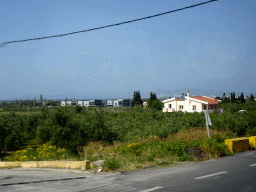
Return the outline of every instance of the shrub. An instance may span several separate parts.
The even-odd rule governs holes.
[[[214,156],[215,157],[222,157],[231,154],[228,148],[225,144],[224,141],[226,139],[222,138],[221,138],[217,135],[214,136],[209,139],[207,137],[203,142],[202,147],[203,145],[204,152]]]
[[[147,158],[147,160],[151,162],[154,161],[155,155],[149,155]]]
[[[103,163],[102,167],[104,172],[105,171],[110,171],[108,170],[114,171],[120,168],[121,166],[120,162],[114,157],[110,158],[112,159],[108,159]]]
[[[142,148],[140,144],[138,143],[133,143],[129,145],[128,146],[128,151],[132,153],[133,154],[137,155],[138,157],[142,152]]]

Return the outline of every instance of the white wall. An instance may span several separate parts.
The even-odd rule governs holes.
[[[202,103],[197,102],[193,101],[192,100],[190,105],[191,107],[191,112],[194,112],[195,112],[195,111],[193,111],[193,105],[197,106],[196,107],[196,113],[197,112],[202,112],[203,108],[202,110]]]
[[[188,101],[189,100],[184,100],[186,101],[172,101],[165,103],[164,102],[164,107],[163,111],[166,112],[164,111],[168,112],[172,112],[173,111],[169,108],[169,104],[173,105],[170,107],[176,111],[181,111],[186,112],[184,111],[191,112],[201,112],[203,110],[202,107],[202,103],[196,102],[191,100],[190,104]],[[183,110],[180,110],[179,107],[181,105],[183,105]],[[193,110],[193,105],[197,106],[196,107],[196,111]]]

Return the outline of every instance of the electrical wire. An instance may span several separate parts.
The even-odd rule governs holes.
[[[150,16],[137,19],[128,21],[115,24],[104,26],[96,28],[90,29],[79,31],[63,34],[56,35],[43,37],[30,39],[21,40],[13,41],[6,42],[0,43],[0,47],[3,47],[8,44],[12,43],[23,42],[27,41],[38,40],[50,38],[66,36],[66,35],[70,35],[78,33],[86,32],[96,30],[105,28],[110,27],[111,27],[124,24],[138,21],[155,17],[179,11],[186,9],[191,8],[205,4],[213,2],[219,0],[211,0],[209,1],[193,5],[178,9],[162,13]]]

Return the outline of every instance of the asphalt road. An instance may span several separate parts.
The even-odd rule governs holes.
[[[220,158],[219,159],[196,163],[191,163],[184,165],[170,167],[161,169],[137,171],[133,171],[125,173],[107,173],[93,174],[83,171],[77,171],[65,169],[26,169],[22,168],[10,169],[4,169],[0,170],[0,191],[45,191],[49,192],[56,191],[71,191],[80,192],[84,191],[88,192],[95,191],[122,191],[147,192],[151,191],[158,192],[162,191],[175,192],[181,191],[190,192],[218,191],[233,192],[256,192],[256,151],[248,151],[232,156]]]

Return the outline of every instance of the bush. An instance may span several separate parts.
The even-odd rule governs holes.
[[[228,155],[232,154],[231,153],[228,148],[229,147],[225,145],[224,140],[226,139],[222,138],[220,138],[217,134],[209,139],[207,138],[204,140],[202,145],[205,153],[207,153],[215,157],[222,157]]]
[[[113,159],[108,159],[103,163],[102,167],[104,172],[106,171],[106,172],[110,170],[113,171],[114,171],[120,168],[121,166],[120,162],[114,157],[111,158]]]
[[[189,143],[182,141],[174,141],[176,142],[163,143],[162,148],[163,146],[163,150],[170,153],[170,155],[174,155],[183,156],[185,154],[187,154],[187,150],[186,149],[188,148],[199,147],[201,146],[200,142],[192,141],[194,142]]]
[[[147,160],[151,162],[154,161],[155,157],[155,155],[149,155],[147,158]]]

